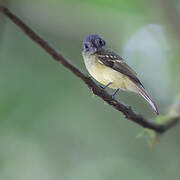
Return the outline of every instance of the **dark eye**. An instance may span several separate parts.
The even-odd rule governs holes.
[[[85,44],[84,48],[85,46],[85,49],[88,49],[89,48],[87,44]]]
[[[104,41],[100,39],[99,42],[100,45],[104,45]]]

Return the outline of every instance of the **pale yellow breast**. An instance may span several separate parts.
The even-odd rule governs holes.
[[[111,82],[113,83],[108,87],[114,88],[118,88],[126,90],[129,84],[132,83],[127,76],[125,76],[122,74],[116,71],[109,67],[104,65],[100,62],[99,61],[96,55],[87,56],[83,54],[83,56],[86,68],[93,78],[97,79],[96,80],[104,85],[106,85]]]

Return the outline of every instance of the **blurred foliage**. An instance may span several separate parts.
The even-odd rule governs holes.
[[[177,138],[180,134],[177,126],[166,133],[157,145],[150,149],[143,138],[137,139],[137,134],[142,131],[142,128],[124,118],[121,114],[102,102],[99,98],[95,97],[81,81],[65,68],[55,62],[39,47],[30,40],[11,22],[0,15],[0,141],[1,145],[0,152],[0,179],[5,180],[37,179],[68,180],[92,179],[96,180],[117,179],[140,180],[169,179],[178,180],[180,176],[178,169],[180,162],[180,144]],[[165,16],[160,1],[129,0],[125,1],[96,0],[33,0],[10,0],[6,2],[8,7],[38,33],[49,42],[74,64],[86,72],[81,55],[81,43],[84,36],[91,33],[99,33],[107,42],[108,46],[114,49],[125,58],[128,63],[137,71],[140,79],[157,104],[162,115],[167,111],[175,96],[179,94],[180,88],[179,80],[180,74],[179,69],[180,65],[178,47],[176,42],[178,39],[169,28],[171,25]],[[154,119],[153,112],[147,103],[140,97],[132,93],[120,92],[117,98],[148,118]],[[178,13],[179,1],[172,1],[177,9]]]

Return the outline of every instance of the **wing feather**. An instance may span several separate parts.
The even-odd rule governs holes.
[[[117,71],[127,76],[131,80],[135,83],[141,85],[143,87],[142,83],[141,83],[137,77],[137,76],[136,72],[129,67],[122,57],[113,52],[109,50],[103,50],[105,51],[101,51],[96,54],[98,54],[98,58],[100,62],[107,66],[108,66]]]

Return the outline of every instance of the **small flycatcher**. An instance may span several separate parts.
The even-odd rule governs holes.
[[[159,114],[156,106],[152,99],[148,94],[142,84],[137,77],[137,76],[136,72],[131,69],[126,63],[123,58],[114,52],[110,49],[106,48],[106,43],[99,35],[93,34],[84,38],[83,43],[83,49],[82,54],[84,59],[85,65],[88,71],[96,80],[104,85],[104,89],[107,87],[109,87],[117,90],[112,94],[113,99],[115,95],[119,90],[119,89],[129,91],[131,91],[141,95],[152,107],[156,114]]]

